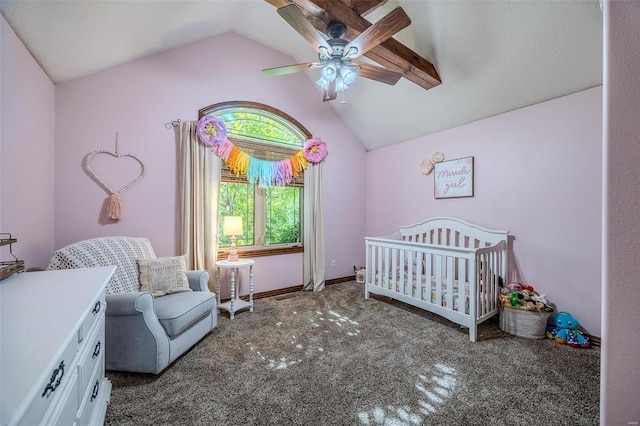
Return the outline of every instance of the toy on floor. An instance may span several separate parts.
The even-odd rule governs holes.
[[[548,326],[546,332],[546,337],[552,339],[561,344],[566,344],[573,347],[588,348],[590,347],[589,339],[579,330],[579,321],[568,312],[559,312],[552,317],[552,325]]]

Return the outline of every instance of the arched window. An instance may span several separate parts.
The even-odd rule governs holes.
[[[236,239],[238,250],[254,256],[299,252],[303,250],[303,200],[304,182],[302,174],[287,186],[270,186],[263,188],[248,183],[246,176],[236,176],[231,169],[223,166],[220,187],[219,248],[224,251],[230,246],[230,237],[224,236],[222,226],[224,216],[243,216],[244,234]],[[301,150],[311,135],[302,125],[285,113],[267,105],[243,101],[235,101],[215,104],[199,110],[199,119],[208,114],[217,117],[225,123],[228,139],[252,157],[270,161],[278,161],[290,157]]]

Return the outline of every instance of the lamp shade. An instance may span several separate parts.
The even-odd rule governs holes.
[[[332,63],[327,63],[322,70],[322,77],[326,80],[330,82],[334,80],[335,80],[337,72],[336,66]]]
[[[223,234],[229,236],[243,235],[243,225],[241,216],[225,216],[223,220]]]
[[[344,84],[348,86],[352,84],[355,80],[357,75],[357,68],[353,66],[349,65],[344,65],[340,70],[340,74],[343,79]]]

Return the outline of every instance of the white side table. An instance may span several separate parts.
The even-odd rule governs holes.
[[[254,260],[246,258],[241,258],[237,261],[220,260],[216,262],[217,272],[218,272],[217,281],[219,284],[220,280],[220,269],[231,269],[230,301],[224,303],[220,303],[220,290],[217,291],[218,307],[227,311],[230,313],[230,319],[234,319],[234,315],[237,311],[248,308],[253,312],[253,267],[255,263]],[[250,285],[249,290],[249,302],[240,299],[239,294],[239,288],[236,288],[236,274],[239,268],[243,268],[244,267],[249,267],[249,281]]]

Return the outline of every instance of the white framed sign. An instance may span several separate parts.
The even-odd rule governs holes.
[[[473,197],[474,179],[473,166],[474,168],[474,157],[466,157],[458,159],[436,163],[434,173],[434,197],[437,199],[463,197]]]

